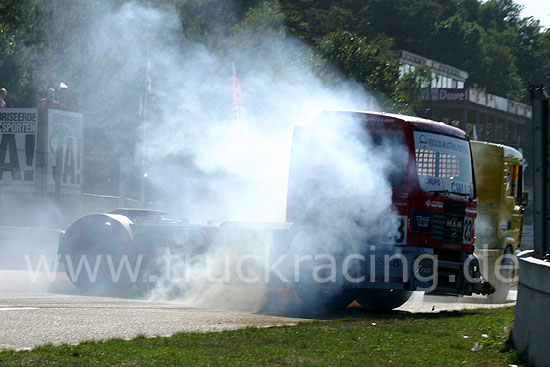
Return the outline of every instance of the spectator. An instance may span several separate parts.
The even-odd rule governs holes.
[[[7,94],[7,90],[5,88],[1,88],[0,91],[0,108],[6,108],[5,97],[6,99]]]
[[[55,89],[50,87],[47,91],[46,97],[41,99],[39,107],[42,108],[62,109],[62,107],[60,103],[56,100],[55,99]]]

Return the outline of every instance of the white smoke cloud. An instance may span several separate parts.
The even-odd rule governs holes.
[[[158,197],[157,206],[169,209],[172,215],[187,218],[191,223],[233,220],[284,222],[293,125],[306,122],[322,110],[337,109],[376,110],[377,106],[373,98],[357,84],[350,81],[327,85],[320,80],[314,70],[315,56],[303,43],[282,32],[237,32],[237,41],[229,42],[230,47],[221,52],[205,45],[163,36],[177,29],[178,20],[175,12],[143,7],[130,2],[105,20],[105,26],[99,26],[99,38],[105,52],[120,52],[128,62],[121,71],[143,77],[147,56],[150,64],[151,87],[147,108],[151,117],[146,125],[144,145],[137,148],[136,157],[144,151],[149,189]],[[385,175],[390,164],[384,147],[373,148],[366,136],[353,135],[349,124],[328,124],[314,129],[314,137],[323,151],[309,152],[315,160],[302,164],[319,166],[320,170],[307,172],[316,176],[306,178],[319,182],[317,195],[311,197],[308,207],[322,208],[315,221],[324,225],[323,235],[299,246],[313,253],[339,247],[360,251],[366,240],[374,234],[377,221],[381,216],[391,212],[391,188]],[[224,254],[231,254],[233,266],[239,255],[263,256],[264,248],[254,241],[230,236],[234,241],[228,239],[212,241],[208,254],[211,259],[225,259]],[[235,61],[247,114],[247,133],[235,130],[233,107],[232,70],[231,61]],[[224,269],[225,264],[199,262],[191,268],[197,283],[205,284],[206,274],[213,268]],[[169,284],[159,280],[152,293],[154,297],[164,297],[173,293]],[[190,269],[172,264],[172,270],[180,274]],[[324,242],[319,249],[319,238]],[[201,290],[200,297],[207,297]]]
[[[181,28],[176,9],[140,5],[134,2],[129,2],[91,24],[89,50],[95,60],[101,60],[107,69],[101,70],[104,92],[113,98],[107,106],[86,106],[87,112],[103,108],[112,114],[113,124],[121,128],[117,118],[134,111],[137,121],[119,135],[122,165],[133,160],[140,168],[141,154],[145,155],[142,175],[146,173],[146,196],[154,207],[167,210],[172,217],[187,218],[191,223],[222,222],[233,220],[256,222],[285,222],[293,127],[297,124],[306,124],[323,109],[379,110],[376,100],[356,82],[342,80],[336,70],[332,70],[331,82],[322,81],[316,72],[320,61],[305,44],[280,30],[259,31],[257,22],[250,28],[233,29],[230,40],[201,44],[179,36]],[[305,153],[306,160],[296,162],[303,176],[298,182],[304,207],[314,218],[311,222],[322,228],[312,236],[288,238],[283,250],[273,236],[250,229],[235,233],[222,232],[211,239],[206,261],[201,259],[190,265],[183,261],[172,263],[172,276],[181,276],[191,271],[195,286],[209,283],[208,275],[223,268],[228,254],[232,273],[242,256],[264,258],[267,251],[279,255],[283,251],[315,254],[342,252],[361,252],[369,239],[377,233],[378,220],[391,212],[391,186],[386,176],[393,166],[389,146],[374,146],[366,133],[357,129],[357,121],[338,120],[312,126],[310,136],[316,149]],[[247,131],[235,129],[233,103],[233,63],[238,73],[247,115]],[[153,284],[152,298],[169,298],[182,293],[173,290],[180,285],[161,278]],[[187,301],[199,302],[211,296],[198,286],[195,291],[187,294]],[[265,264],[261,261],[246,268],[249,276],[265,272]],[[144,139],[135,149],[132,140],[143,135]],[[92,120],[100,112],[90,112],[86,121]],[[141,115],[136,114],[141,96]],[[90,75],[89,86],[93,90],[94,80]],[[124,159],[124,147],[131,153]],[[149,120],[143,126],[144,113]],[[139,90],[127,90],[137,85]]]

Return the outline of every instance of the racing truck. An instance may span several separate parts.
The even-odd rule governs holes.
[[[339,110],[320,112],[306,126],[294,126],[291,148],[285,223],[256,223],[234,222],[200,225],[168,218],[160,211],[133,209],[118,209],[110,213],[86,215],[73,222],[60,238],[58,254],[71,280],[79,287],[105,292],[125,289],[135,284],[143,289],[151,289],[162,275],[158,260],[167,247],[174,253],[189,255],[207,253],[217,248],[236,254],[244,245],[256,250],[266,244],[269,253],[282,259],[275,264],[278,276],[262,280],[265,286],[293,288],[304,303],[330,310],[342,308],[355,301],[369,309],[388,310],[404,304],[415,290],[422,290],[437,294],[468,295],[488,292],[479,270],[479,263],[474,251],[474,227],[477,209],[477,196],[470,143],[466,132],[441,122],[390,113]],[[93,277],[74,277],[75,268],[82,265],[83,257],[100,260],[102,256],[109,256],[109,260],[90,266]],[[117,271],[117,264],[124,261],[131,263],[142,262],[140,274]],[[332,159],[328,144],[343,157],[353,156],[353,162]],[[376,180],[383,182],[374,195],[365,195]],[[200,264],[187,264],[190,272],[200,271]],[[382,210],[377,203],[386,200],[389,204]],[[251,255],[237,264],[251,263]],[[346,167],[345,177],[338,176]],[[220,243],[233,245],[224,248]],[[362,165],[363,158],[370,163]],[[247,280],[260,278],[247,276]]]
[[[501,303],[505,301],[517,273],[517,265],[516,254],[520,250],[523,219],[523,213],[528,202],[528,194],[524,192],[523,177],[523,169],[524,161],[522,153],[513,147],[486,142],[472,141],[471,146],[474,162],[475,173],[478,184],[478,214],[475,222],[477,243],[475,254],[479,257],[481,274],[495,290],[489,296],[490,302]]]

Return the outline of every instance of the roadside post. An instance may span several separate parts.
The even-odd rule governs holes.
[[[549,96],[543,85],[534,85],[530,87],[533,110],[533,137],[534,195],[533,199],[534,209],[534,252],[519,259],[519,270],[518,291],[513,334],[514,347],[519,351],[526,353],[529,363],[536,366],[550,367],[550,361],[548,357],[548,340],[550,340],[550,320],[548,313],[550,302],[550,261],[546,261],[549,249],[550,201],[549,188],[550,184],[549,151],[548,147],[550,140]]]
[[[532,85],[530,91],[533,108],[533,138],[534,168],[534,196],[533,200],[534,208],[534,257],[541,259],[545,257],[549,250],[550,212],[550,179],[549,175],[550,171],[550,160],[548,156],[549,152],[548,146],[550,142],[549,127],[550,122],[549,115],[549,96],[547,91],[543,85]]]

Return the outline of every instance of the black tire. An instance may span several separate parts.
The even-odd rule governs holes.
[[[500,269],[500,265],[514,265],[514,261],[508,257],[502,257],[500,264],[494,265],[499,267],[495,271],[499,270],[501,277],[505,279],[499,279],[495,276],[494,284],[490,284],[496,289],[492,294],[488,295],[488,299],[490,303],[496,304],[505,303],[506,301],[513,281],[512,280],[515,269]],[[514,256],[512,248],[509,245],[504,251],[503,255]]]
[[[366,290],[362,290],[359,294],[356,300],[361,306],[370,311],[382,312],[391,310],[401,306],[409,299],[413,292],[411,291],[398,290],[392,289],[393,290],[377,289],[370,289]]]
[[[303,285],[297,284],[295,288],[296,293],[304,303],[307,308],[305,311],[316,313],[335,312],[344,309],[355,300],[358,294],[357,290],[348,290],[344,289],[336,290],[329,286],[323,287],[323,285],[312,284],[307,284]]]
[[[130,221],[127,217],[119,215],[93,214],[81,218],[76,221],[68,228],[61,241],[58,252],[64,265],[65,271],[70,280],[74,285],[87,293],[98,295],[114,295],[123,293],[129,289],[133,284],[128,273],[124,267],[117,277],[117,272],[122,260],[127,260],[130,266],[136,265],[136,256],[132,248],[132,234],[129,225]],[[78,264],[82,261],[86,261],[89,266],[90,274],[83,264],[77,274]]]

